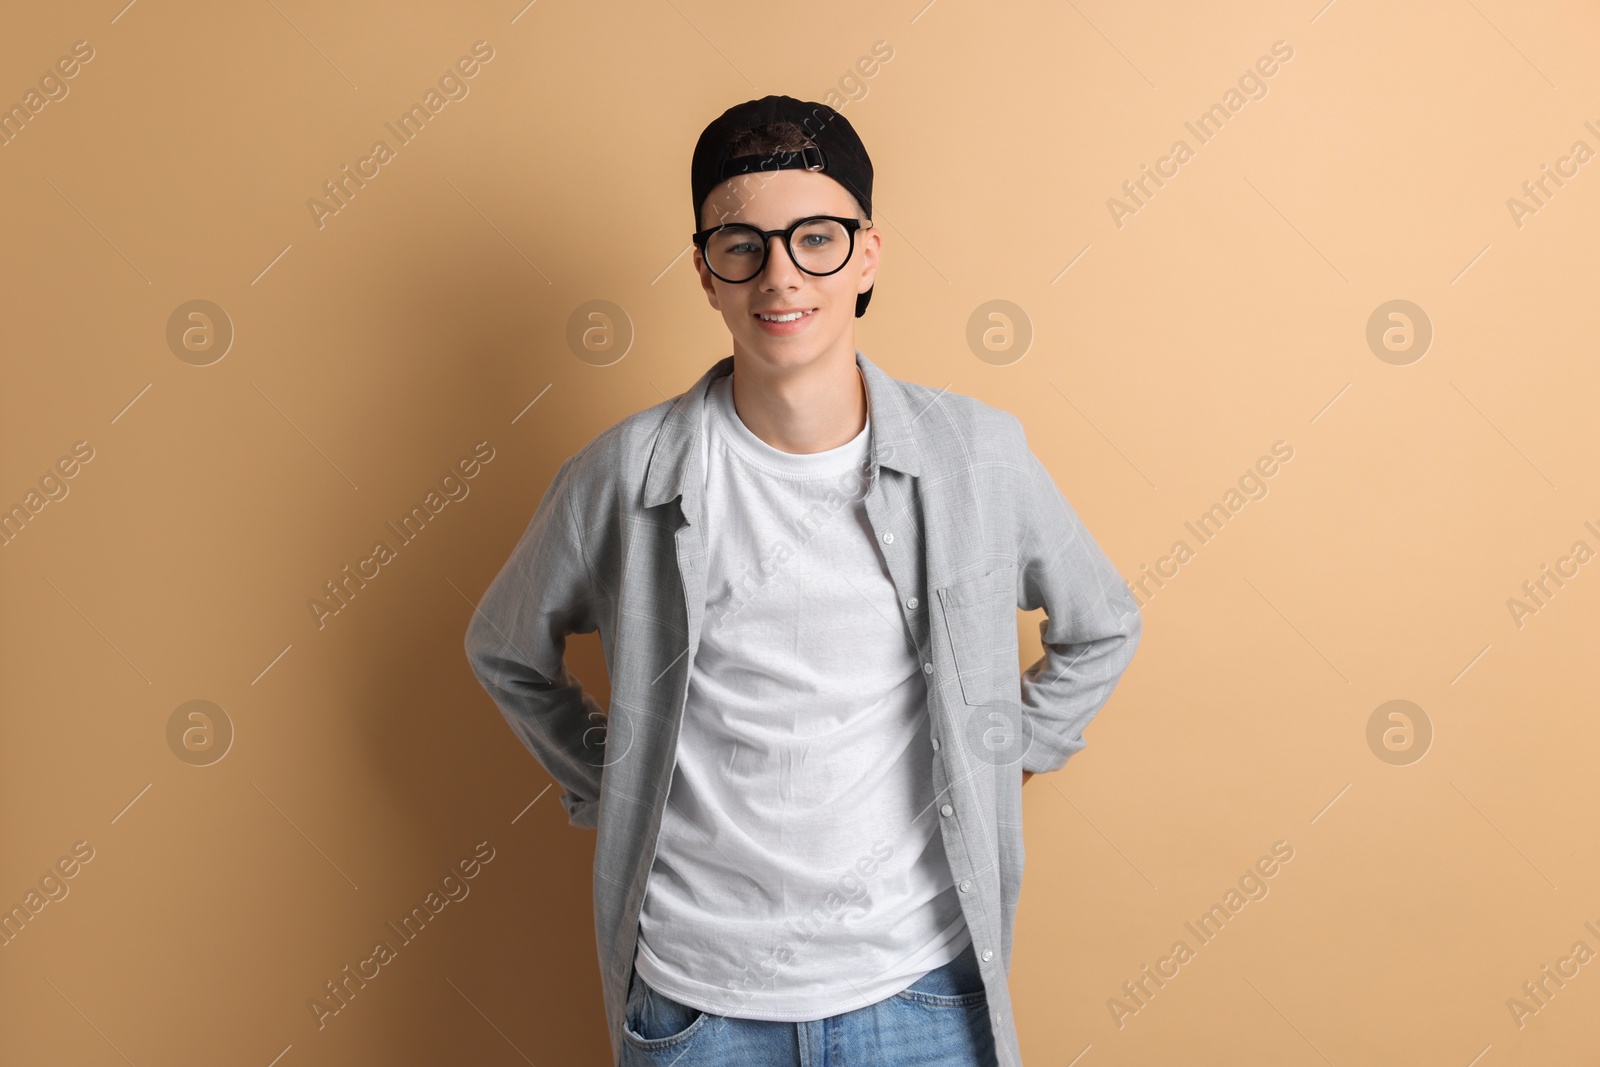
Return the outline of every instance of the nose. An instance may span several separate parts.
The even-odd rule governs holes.
[[[786,243],[781,235],[775,235],[768,239],[768,252],[761,276],[764,285],[791,287],[803,274],[790,256]]]

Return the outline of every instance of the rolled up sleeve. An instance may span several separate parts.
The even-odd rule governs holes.
[[[1110,696],[1137,648],[1143,627],[1139,608],[1126,584],[1031,449],[1019,420],[1016,426],[1025,476],[1018,506],[1022,509],[1018,565],[1018,607],[1024,610],[1045,609],[1046,618],[1040,625],[1044,654],[1022,674],[1022,712],[1032,741],[1021,762],[1021,769],[1042,774],[1060,769],[1071,755],[1085,747],[1084,729]]]
[[[571,825],[593,828],[598,825],[598,807],[605,754],[606,714],[563,664],[567,633],[590,633],[596,629],[593,580],[570,510],[574,456],[560,466],[523,534],[475,610],[465,636],[465,651],[472,670],[518,737],[565,792],[560,798]]]

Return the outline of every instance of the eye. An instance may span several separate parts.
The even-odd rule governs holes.
[[[761,252],[761,238],[747,227],[729,227],[714,234],[708,245],[708,249],[718,255],[737,257],[759,256]]]

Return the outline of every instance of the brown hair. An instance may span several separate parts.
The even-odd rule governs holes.
[[[758,126],[740,133],[730,140],[728,154],[730,158],[746,155],[771,153],[776,151],[795,152],[807,147],[815,147],[815,142],[803,128],[793,122],[779,121]]]

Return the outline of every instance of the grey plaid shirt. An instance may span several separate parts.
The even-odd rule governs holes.
[[[943,843],[984,980],[1001,1067],[1022,1067],[1007,980],[1024,859],[1020,772],[1054,772],[1085,744],[1082,731],[1110,695],[1140,641],[1141,619],[1129,589],[1030,449],[1018,418],[970,397],[891,378],[856,350],[868,393],[871,428],[865,509],[898,596],[904,633],[923,661],[934,759],[932,773]],[[637,945],[638,921],[675,763],[676,744],[707,597],[702,411],[710,381],[734,369],[730,355],[718,361],[684,394],[626,418],[595,438],[561,465],[511,555],[482,598],[464,639],[469,664],[514,731],[564,790],[561,801],[572,825],[598,829],[593,886],[597,947],[613,1058],[620,1054],[625,1000]],[[565,635],[600,630],[613,695],[605,712],[564,667]],[[1042,608],[1043,656],[1019,676],[1016,611]]]

